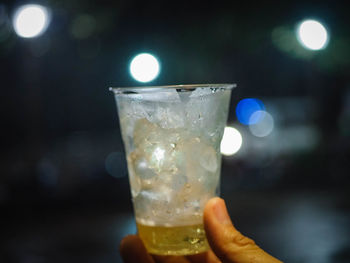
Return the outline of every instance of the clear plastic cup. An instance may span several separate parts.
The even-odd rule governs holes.
[[[202,218],[204,206],[209,199],[219,194],[220,171],[221,165],[220,145],[227,119],[231,91],[235,84],[204,84],[202,85],[182,85],[124,88],[111,88],[115,95],[117,105],[121,131],[127,157],[128,170],[134,210],[139,236],[143,241],[149,253],[161,255],[185,255],[201,253],[209,249],[205,235]]]

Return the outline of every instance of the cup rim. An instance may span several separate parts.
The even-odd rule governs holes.
[[[123,87],[109,87],[109,90],[115,93],[116,94],[139,94],[146,93],[159,92],[166,91],[174,89],[182,91],[190,91],[197,88],[203,88],[217,90],[226,90],[236,88],[237,85],[234,83],[225,83],[221,84],[189,84],[171,85],[149,86],[145,86]]]

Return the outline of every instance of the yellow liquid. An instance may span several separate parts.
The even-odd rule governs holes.
[[[202,224],[183,226],[168,227],[164,226],[150,226],[139,224],[137,224],[138,232],[140,237],[149,253],[153,254],[162,255],[188,255],[201,253],[207,251],[209,248],[205,234],[205,232]]]

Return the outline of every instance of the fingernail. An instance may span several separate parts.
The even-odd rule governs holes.
[[[218,198],[218,199],[214,205],[213,207],[213,211],[216,218],[220,223],[224,225],[228,225],[232,224],[226,208],[225,202],[221,199]]]

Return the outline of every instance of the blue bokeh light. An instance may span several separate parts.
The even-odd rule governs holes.
[[[239,122],[245,125],[255,124],[259,122],[263,117],[263,113],[265,109],[265,107],[262,101],[258,99],[254,98],[245,98],[247,99],[243,99],[237,104],[236,109],[236,115]],[[262,113],[260,114],[253,114],[258,111]]]

